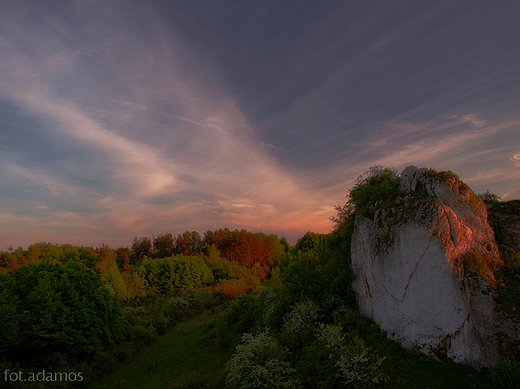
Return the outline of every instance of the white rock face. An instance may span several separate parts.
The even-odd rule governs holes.
[[[476,367],[486,366],[495,363],[497,357],[495,336],[493,288],[494,280],[493,271],[501,262],[493,233],[487,222],[487,210],[482,201],[464,184],[454,176],[447,181],[440,181],[427,174],[427,169],[418,169],[412,166],[405,169],[401,177],[401,188],[409,193],[421,187],[426,189],[434,202],[428,207],[434,213],[429,221],[411,220],[398,224],[389,219],[384,212],[376,212],[373,220],[357,215],[352,242],[352,269],[355,276],[353,286],[361,312],[365,316],[371,318],[394,339],[406,347],[417,343],[423,352],[452,357],[456,363],[467,362]],[[479,258],[473,265],[477,270],[468,271],[467,258]],[[417,206],[411,200],[406,208]],[[413,209],[401,210],[409,214]]]

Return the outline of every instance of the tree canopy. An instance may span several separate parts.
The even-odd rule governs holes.
[[[31,264],[19,268],[3,275],[0,279],[0,310],[3,329],[9,328],[9,335],[0,337],[0,351],[6,354],[29,355],[49,355],[58,352],[68,355],[85,355],[114,343],[122,338],[122,327],[119,316],[119,308],[115,300],[111,297],[94,271],[74,261],[69,261],[65,265],[49,263]]]

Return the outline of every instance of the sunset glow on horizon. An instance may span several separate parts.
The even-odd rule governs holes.
[[[80,1],[41,3],[8,0],[1,6],[0,23],[0,251],[40,242],[94,246],[129,246],[133,237],[229,228],[276,234],[293,243],[307,231],[326,233],[333,229],[334,206],[342,204],[356,177],[375,165],[391,166],[401,172],[408,164],[453,171],[478,194],[488,190],[506,200],[520,198],[520,53],[514,37],[520,35],[520,4],[458,1],[427,3],[383,2],[375,8],[366,2],[266,2],[161,1]]]

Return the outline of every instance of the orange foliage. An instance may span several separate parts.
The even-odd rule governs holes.
[[[237,262],[242,266],[251,268],[256,264],[263,265],[267,265],[275,261],[278,253],[283,252],[283,248],[276,236],[268,236],[261,233],[252,233],[245,230],[239,230],[231,231],[227,229],[220,229],[214,232],[210,231],[205,233],[205,240],[208,247],[212,244],[219,250],[223,258],[228,260]]]
[[[247,291],[251,289],[246,280],[242,279],[239,280],[235,279],[230,280],[224,280],[215,286],[209,288],[215,292],[221,292],[225,294],[230,298],[234,298],[242,293]]]

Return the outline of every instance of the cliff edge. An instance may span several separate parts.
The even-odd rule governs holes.
[[[495,306],[493,296],[495,292],[495,272],[502,264],[493,231],[487,221],[487,208],[481,199],[454,174],[409,166],[401,173],[398,196],[390,202],[375,204],[368,216],[356,215],[351,248],[352,270],[355,278],[353,286],[361,314],[374,320],[391,337],[406,347],[416,343],[424,353],[433,353],[439,357],[450,356],[456,363],[466,362],[478,368],[495,364],[497,360]]]

